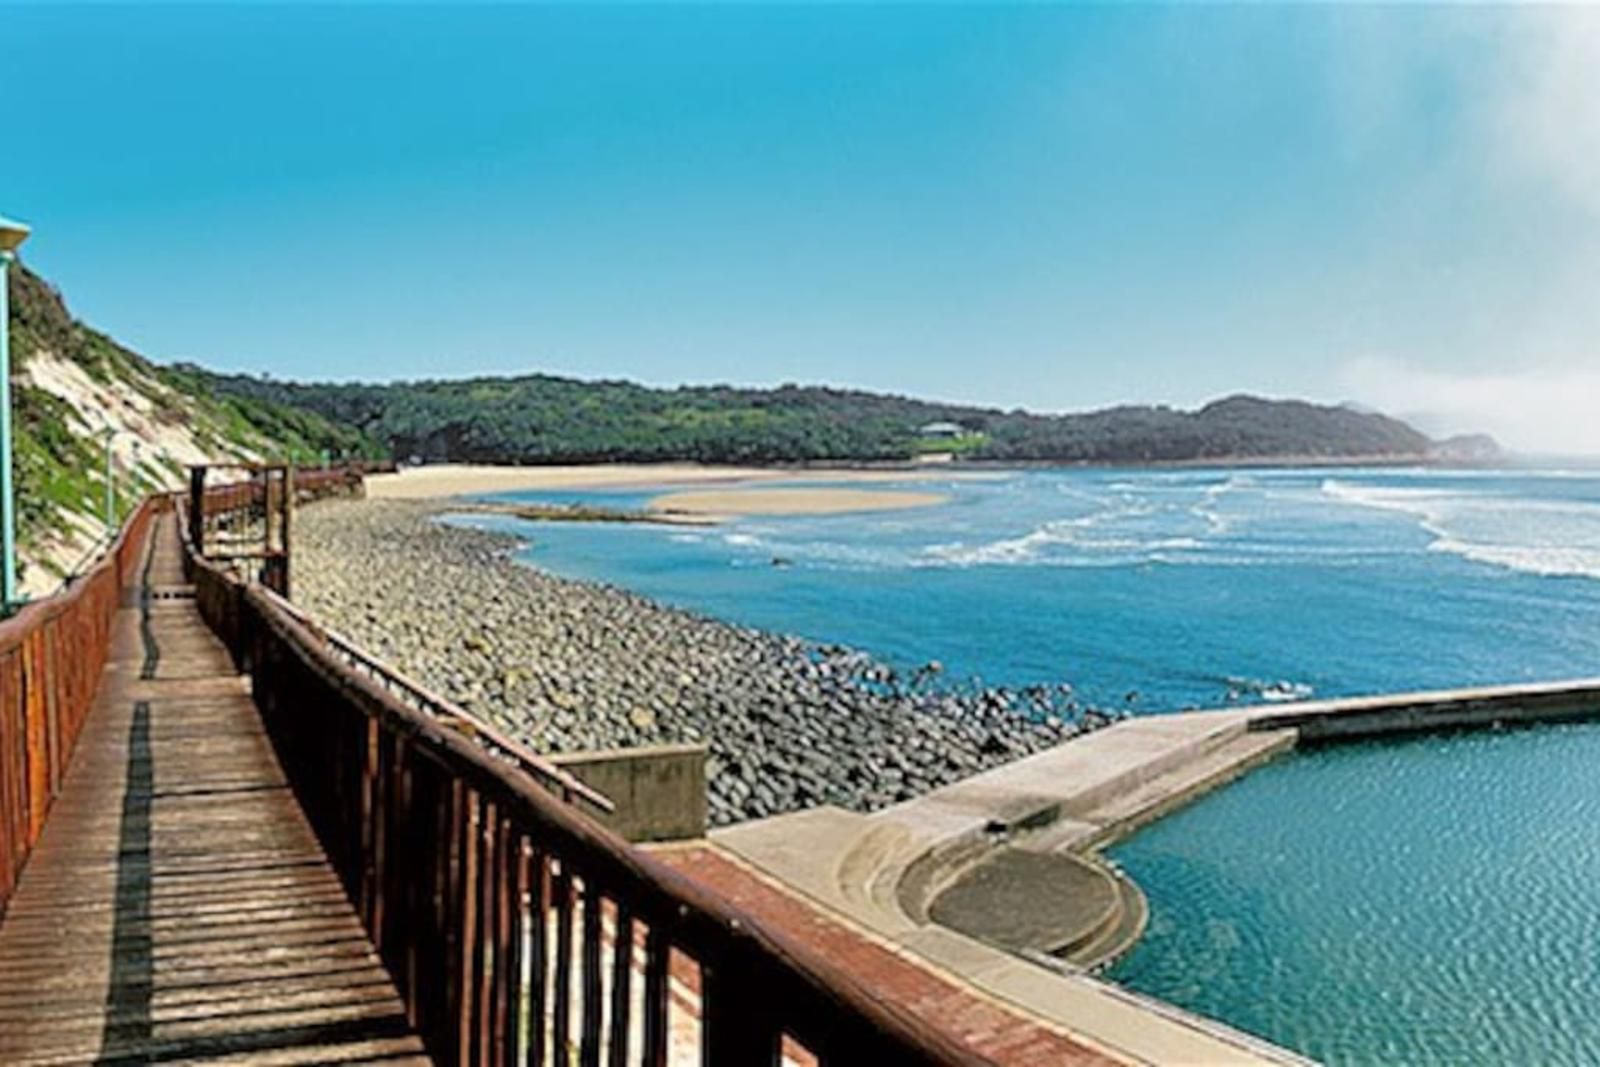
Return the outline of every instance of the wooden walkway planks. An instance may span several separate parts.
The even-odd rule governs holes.
[[[175,519],[158,520],[143,577],[143,595],[124,596],[107,671],[64,787],[0,928],[0,1064],[197,1062],[269,1064],[428,1063],[387,976],[290,791],[245,686],[184,588]]]

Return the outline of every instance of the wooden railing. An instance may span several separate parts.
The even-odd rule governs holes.
[[[457,731],[471,737],[497,757],[509,760],[567,802],[581,802],[603,813],[615,812],[614,802],[556,764],[532,751],[528,746],[361,648],[357,643],[313,620],[288,599],[263,585],[263,592],[279,609],[291,615],[348,666],[367,675],[401,701]],[[244,646],[237,638],[244,585],[226,568],[194,566],[197,556],[211,562],[234,562],[239,558],[226,551],[212,552],[215,538],[209,538],[203,551],[196,552],[194,534],[222,526],[238,526],[254,520],[265,507],[265,492],[261,481],[218,484],[205,489],[196,515],[193,493],[176,499],[187,570],[203,617],[235,652],[236,664],[243,667]],[[295,497],[310,501],[336,494],[361,494],[362,470],[346,468],[294,474]]]
[[[165,496],[145,500],[132,514],[99,562],[56,595],[29,604],[0,624],[0,915],[4,912],[23,865],[42,831],[50,806],[60,790],[85,719],[93,702],[110,649],[114,620],[123,592],[140,563],[150,521],[169,502]]]
[[[798,1061],[832,1065],[979,1064],[989,1062],[873,992],[841,966],[773,931],[725,900],[624,842],[541,784],[522,762],[505,758],[375,676],[288,603],[257,584],[247,584],[186,546],[202,612],[251,677],[252,693],[285,772],[437,1063],[449,1065],[665,1065],[670,1047],[693,1045],[697,1062],[713,1067],[776,1065],[785,1049]]]
[[[262,586],[260,590],[276,607],[291,616],[319,640],[336,659],[368,677],[397,699],[461,734],[472,738],[490,753],[513,764],[569,803],[582,803],[602,813],[615,812],[614,802],[509,734],[376,657],[342,634],[322,626],[291,602]]]
[[[255,569],[254,577],[286,596],[290,589],[291,528],[294,505],[334,496],[360,496],[364,494],[363,467],[347,466],[300,471],[286,463],[202,465],[190,468],[190,491],[180,497],[178,506],[183,519],[183,533],[188,542],[199,545],[206,558]]]

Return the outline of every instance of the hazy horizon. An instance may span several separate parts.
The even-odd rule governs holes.
[[[36,226],[25,259],[63,289],[78,315],[152,357],[288,379],[381,380],[536,372],[650,384],[820,383],[983,406],[1059,413],[1135,403],[1192,409],[1234,393],[1367,405],[1435,433],[1486,432],[1523,454],[1600,454],[1587,399],[1600,393],[1600,43],[1600,9],[1402,7],[403,7],[0,7],[16,102],[7,141],[27,152],[0,185],[0,210]]]

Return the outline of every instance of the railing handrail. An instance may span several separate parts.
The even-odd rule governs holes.
[[[145,508],[157,506],[160,493],[146,498],[131,512],[120,528],[115,538],[107,545],[94,564],[77,575],[74,581],[62,585],[49,595],[27,601],[11,616],[0,621],[0,653],[15,648],[27,633],[66,610],[82,595],[88,579],[104,568],[114,566],[117,558],[131,532],[138,526]]]
[[[326,644],[258,584],[245,587],[244,600],[305,666],[342,692],[355,697],[364,713],[390,728],[496,807],[525,823],[523,830],[540,836],[540,847],[559,857],[572,856],[583,876],[627,900],[635,915],[668,928],[674,941],[717,962],[738,957],[748,968],[753,958],[769,986],[746,993],[782,1004],[787,994],[803,989],[819,1001],[832,1003],[901,1052],[893,1063],[983,1065],[993,1063],[902,1008],[877,996],[857,977],[809,947],[766,925],[720,896],[627,843],[600,824],[564,804],[441,723],[404,704],[372,680],[337,659]],[[804,1021],[795,1019],[796,1037],[805,1042]]]
[[[84,723],[91,710],[112,643],[115,617],[122,603],[129,575],[137,565],[134,550],[146,543],[141,539],[163,500],[149,496],[132,511],[99,558],[72,583],[43,598],[30,602],[0,624],[0,914],[4,911],[44,827],[70,767]]]
[[[351,639],[321,624],[292,602],[258,582],[250,585],[275,607],[296,620],[308,632],[339,652],[352,665],[364,670],[391,691],[398,689],[410,696],[419,710],[455,727],[460,732],[485,740],[494,748],[500,750],[534,778],[558,789],[565,799],[580,798],[606,814],[616,811],[614,801],[490,723],[367,652]]]
[[[356,666],[381,680],[386,686],[403,691],[424,711],[484,740],[538,780],[557,790],[565,800],[580,799],[607,814],[615,812],[615,802],[481,717],[474,714],[373,655],[351,639],[317,621],[292,602],[264,585],[258,588],[282,610],[299,620],[311,632],[318,635]],[[185,551],[207,563],[252,558],[247,555],[196,551],[189,533],[188,512],[189,504],[185,494],[174,494],[179,515],[180,537]],[[322,476],[316,482],[345,481],[358,472],[348,469],[332,469],[309,472]],[[253,482],[235,482],[209,487],[223,494],[257,484]],[[296,488],[302,475],[296,472]]]
[[[78,559],[61,578],[54,592],[61,592],[68,589],[87,574],[108,550],[115,536],[115,532],[107,530],[98,535]]]

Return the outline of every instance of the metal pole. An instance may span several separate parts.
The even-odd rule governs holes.
[[[8,615],[17,601],[15,497],[12,445],[12,416],[9,345],[8,272],[14,254],[0,250],[0,557],[0,611]]]
[[[108,427],[105,433],[105,523],[108,533],[116,527],[116,502],[114,482],[113,447],[116,431]]]
[[[132,499],[137,500],[140,496],[140,484],[141,478],[140,471],[142,459],[142,440],[136,436],[132,444],[129,468],[130,487],[133,494]]]

